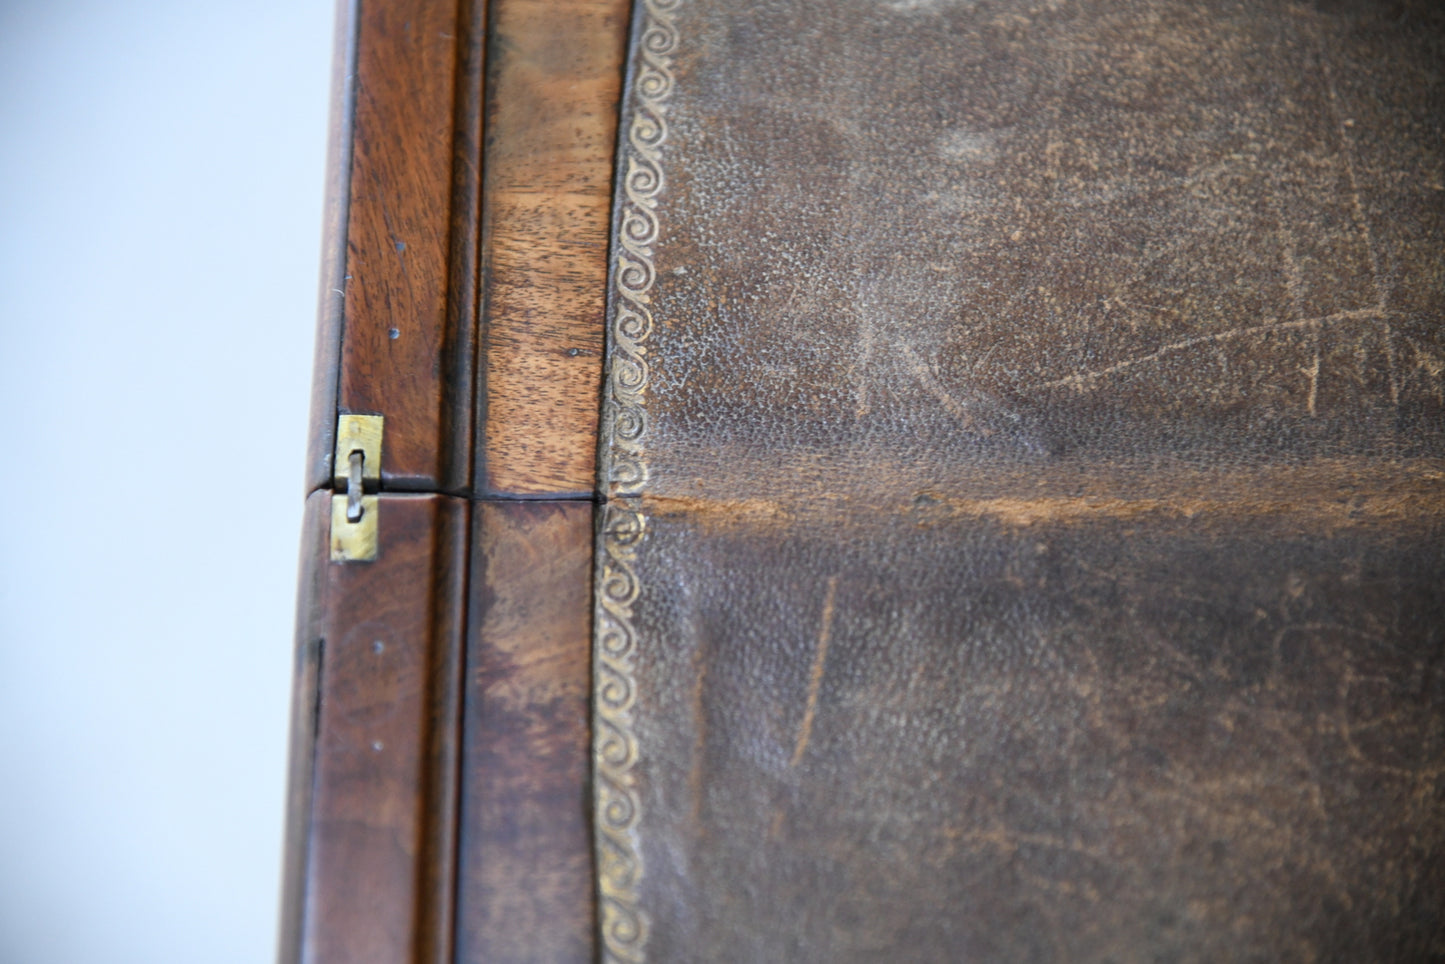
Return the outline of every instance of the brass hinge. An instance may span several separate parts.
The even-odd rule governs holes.
[[[379,500],[373,493],[379,488],[381,473],[381,453],[384,417],[380,415],[343,414],[338,416],[334,462],[334,492],[332,499],[330,557],[333,562],[372,561],[377,557]]]

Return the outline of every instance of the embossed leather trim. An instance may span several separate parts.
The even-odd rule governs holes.
[[[636,13],[641,20],[631,81],[627,143],[620,161],[620,189],[611,284],[608,359],[602,428],[599,478],[605,480],[595,610],[594,683],[594,797],[601,940],[604,961],[644,961],[648,922],[637,906],[637,885],[644,870],[634,833],[642,805],[632,772],[639,750],[630,712],[635,698],[634,655],[637,643],[632,610],[642,591],[634,569],[635,554],[647,531],[639,499],[648,477],[644,443],[647,430],[646,397],[649,379],[646,344],[654,327],[649,295],[656,278],[654,250],[659,234],[657,199],[663,188],[662,147],[667,138],[666,105],[674,84],[670,56],[679,41],[673,17],[682,0],[642,0]]]

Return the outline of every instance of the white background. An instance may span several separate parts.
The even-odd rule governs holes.
[[[0,1],[0,497],[0,964],[261,962],[274,959],[298,534],[319,257],[333,10],[332,0]]]

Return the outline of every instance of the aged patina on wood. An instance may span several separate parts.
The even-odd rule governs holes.
[[[1423,960],[1445,955],[1445,338],[1443,14],[1433,4],[905,0],[828,4],[642,0],[636,14],[618,185],[594,655],[598,859],[606,960]]]
[[[384,499],[382,551],[372,563],[326,565],[313,592],[314,621],[302,643],[318,657],[307,809],[309,813],[303,878],[293,898],[304,902],[293,944],[282,951],[306,961],[396,960],[451,961],[455,870],[458,727],[463,603],[469,506],[465,500],[440,495],[393,495]],[[325,492],[313,495],[313,501],[330,501]]]
[[[303,555],[281,956],[283,961],[586,961],[595,956],[588,762],[592,507],[614,141],[628,17],[627,0],[360,1],[341,4],[328,225]],[[327,550],[336,415],[351,411],[385,415],[375,562],[331,562]]]
[[[485,304],[479,393],[483,422],[476,445],[477,487],[481,493],[532,498],[589,498],[594,488],[613,163],[629,11],[628,0],[493,0],[489,24],[490,74],[487,87],[485,178],[481,223],[484,254]]]
[[[590,831],[590,615],[596,437],[605,326],[607,255],[612,173],[629,12],[627,0],[491,0],[488,20],[484,168],[480,229],[483,273],[473,527],[457,892],[457,960],[580,962],[594,960],[595,913]]]
[[[411,0],[395,3],[341,3],[321,312],[307,475],[309,494],[303,557],[280,957],[283,961],[375,960],[440,962],[452,959],[465,586],[470,506],[461,496],[469,485],[476,262],[474,212],[479,182],[482,5],[460,0]],[[327,548],[337,415],[345,411],[386,416],[377,511],[379,549],[372,563],[334,563]]]
[[[472,598],[469,607],[468,699],[465,720],[458,895],[458,961],[594,961],[593,879],[590,834],[589,697],[590,583],[592,555],[592,503],[577,501],[529,501],[479,504],[474,517]]]

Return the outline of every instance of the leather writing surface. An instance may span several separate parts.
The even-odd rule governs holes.
[[[724,522],[662,512],[650,516],[641,601],[637,727],[644,869],[639,906],[652,917],[650,960],[1214,960],[1263,959],[1420,960],[1440,931],[1441,766],[1438,590],[1445,578],[1444,526],[1405,536],[1366,525],[1319,539],[1287,519],[1162,517],[1124,525],[1109,516],[1020,526],[998,518],[932,516],[924,506],[865,524]]]
[[[1442,331],[1441,14],[1426,5],[902,0],[829,4],[643,0],[636,16],[615,221],[594,663],[598,864],[604,953],[615,960],[1022,960],[1415,959],[1445,953],[1445,662]]]
[[[1336,15],[1278,4],[917,3],[833,4],[825,18],[805,4],[757,4],[744,11],[682,6],[658,212],[658,335],[652,341],[650,399],[653,490],[681,484],[662,447],[675,437],[737,438],[765,452],[857,440],[948,461],[1089,451],[1111,456],[1165,451],[1234,460],[1334,453],[1439,452],[1442,283],[1441,95],[1432,67],[1444,52],[1425,10],[1396,23],[1371,4]]]

